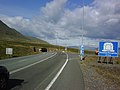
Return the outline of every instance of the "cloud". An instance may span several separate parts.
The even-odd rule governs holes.
[[[67,1],[68,0],[53,0],[53,1],[49,3],[48,2],[44,8],[43,6],[41,10],[44,16],[44,18],[45,16],[47,20],[51,20],[55,22],[56,23],[59,19],[60,18],[61,18],[64,12],[64,8],[65,4]]]
[[[83,7],[77,7],[71,10],[71,9],[65,7],[66,3],[68,3],[68,0],[53,0],[40,9],[40,15],[35,17],[31,19],[27,19],[22,17],[22,16],[11,17],[3,15],[0,15],[0,19],[7,23],[10,26],[16,28],[16,29],[24,34],[25,34],[38,37],[43,39],[47,38],[53,40],[57,38],[60,40],[66,40],[71,39],[71,42],[76,41],[78,44],[77,40],[73,40],[79,37],[81,37],[82,33],[84,36],[85,42],[91,42],[91,40],[97,41],[100,39],[108,40],[113,39],[113,40],[118,39],[116,40],[120,39],[120,34],[119,36],[120,30],[120,1],[118,0],[94,0],[94,2],[92,2],[90,6],[84,6],[84,26],[82,31],[83,21]]]

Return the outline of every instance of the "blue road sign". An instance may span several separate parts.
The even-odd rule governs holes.
[[[99,54],[97,55],[101,56],[112,57],[118,57],[118,42],[99,42]]]
[[[84,46],[82,44],[80,47],[80,55],[84,55]]]

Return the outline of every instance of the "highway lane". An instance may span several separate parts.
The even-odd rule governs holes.
[[[42,62],[31,66],[31,67],[26,68],[19,71],[11,74],[10,77],[10,79],[8,85],[7,90],[44,90],[49,83],[54,77],[58,71],[62,66],[66,60],[66,54],[62,53],[59,53],[54,56],[50,58],[49,58]],[[54,53],[55,54],[50,54],[52,55],[56,54]],[[41,58],[38,59],[41,60]],[[23,61],[22,63],[24,63]]]
[[[40,61],[53,56],[57,53],[43,53],[41,54],[33,55],[20,57],[16,58],[7,59],[5,60],[0,60],[0,65],[2,66],[6,66],[11,73],[14,73],[12,71],[16,70],[20,68],[22,68],[28,65],[35,63],[40,62]]]
[[[83,76],[82,71],[81,71],[79,62],[78,58],[79,58],[77,54],[69,54],[69,60],[66,66],[61,74],[56,81],[49,90],[85,90],[85,88]]]
[[[82,74],[78,60],[75,59],[78,58],[78,55],[74,54],[68,54],[70,55],[64,54],[66,53],[62,53],[58,52],[60,53],[48,53],[35,55],[19,58],[17,58],[9,60],[4,61],[0,61],[0,64],[3,65],[7,66],[7,67],[11,72],[14,71],[16,72],[11,73],[10,78],[8,85],[7,90],[84,90],[84,81],[82,75]],[[55,80],[54,79],[59,72],[61,70],[61,72]],[[23,67],[30,66],[26,68],[24,68],[19,70],[20,67],[21,69],[23,65]],[[49,88],[47,87],[51,84],[51,85]],[[61,68],[63,68],[63,72],[61,69]],[[52,85],[51,83],[52,81],[53,83]],[[68,55],[68,59],[67,58]],[[64,69],[63,67],[64,65]],[[39,63],[36,63],[37,62]],[[17,70],[19,71],[16,71]]]

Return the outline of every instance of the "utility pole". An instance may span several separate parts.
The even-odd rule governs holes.
[[[83,50],[84,49],[83,42],[83,37],[84,25],[84,0],[82,0],[83,11],[83,15],[82,24],[82,38],[81,42],[82,40],[81,51],[80,49],[81,53],[80,51],[81,56],[81,60],[83,60],[83,53],[84,55]]]
[[[60,52],[60,45],[58,45],[58,38],[59,40],[58,35],[58,31],[57,33],[58,28],[56,28],[56,46],[58,46],[57,50],[58,49]]]

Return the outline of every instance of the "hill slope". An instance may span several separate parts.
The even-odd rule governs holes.
[[[7,41],[5,40],[10,41],[15,41],[28,42],[37,43],[48,44],[48,43],[42,40],[38,39],[34,37],[31,37],[25,36],[20,33],[14,29],[11,28],[4,23],[0,20],[0,40],[4,40]]]

